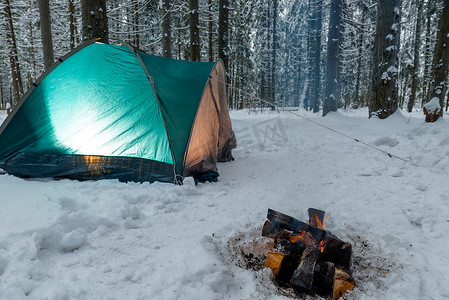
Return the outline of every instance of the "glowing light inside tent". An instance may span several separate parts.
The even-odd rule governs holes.
[[[84,110],[80,113],[70,112],[57,116],[52,120],[55,136],[59,143],[63,146],[70,148],[71,152],[75,154],[92,155],[119,155],[116,144],[111,141],[120,134],[113,129],[107,127],[111,125],[111,121],[106,118],[99,118],[95,110]]]

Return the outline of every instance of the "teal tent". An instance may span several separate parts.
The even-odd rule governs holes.
[[[0,127],[0,168],[11,174],[22,177],[40,177],[69,178],[82,180],[115,178],[124,181],[161,181],[179,183],[187,176],[217,175],[216,161],[228,161],[232,159],[231,150],[236,145],[226,101],[225,71],[222,62],[214,63],[182,61],[147,54],[128,45],[110,45],[92,41],[83,44],[58,61],[37,80]]]

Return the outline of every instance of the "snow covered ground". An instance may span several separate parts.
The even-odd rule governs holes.
[[[325,210],[331,217],[326,228],[342,239],[353,244],[353,272],[358,286],[344,299],[449,299],[449,236],[449,189],[448,184],[449,162],[449,125],[447,117],[432,124],[425,123],[422,113],[397,113],[386,120],[367,119],[367,110],[335,112],[324,118],[301,111],[297,113],[419,165],[414,166],[355,142],[286,112],[279,113],[231,112],[239,146],[235,151],[235,161],[219,165],[220,182],[195,185],[189,178],[183,186],[158,183],[151,184],[123,183],[113,180],[90,182],[39,180],[25,180],[6,175],[0,176],[0,299],[289,299],[287,295],[276,288],[270,280],[270,270],[255,271],[242,268],[241,250],[258,238],[269,207],[303,220],[307,220],[307,208],[313,207]]]

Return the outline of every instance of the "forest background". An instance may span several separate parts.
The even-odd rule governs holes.
[[[0,109],[12,109],[27,90],[52,63],[86,40],[97,38],[110,43],[127,42],[148,53],[186,60],[211,61],[222,59],[227,67],[229,90],[229,107],[233,109],[255,108],[271,106],[300,107],[317,112],[323,109],[323,115],[340,108],[352,108],[369,107],[369,116],[387,117],[398,108],[409,110],[419,109],[428,101],[436,99],[442,108],[448,110],[447,84],[448,80],[449,56],[446,45],[449,41],[449,0],[255,0],[81,0],[0,0]]]

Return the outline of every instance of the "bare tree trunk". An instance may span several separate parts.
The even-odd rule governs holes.
[[[277,24],[278,4],[278,0],[272,0],[273,5],[272,10],[272,38],[271,61],[271,71],[270,94],[270,98],[272,103],[276,103],[276,65],[277,31]],[[275,106],[273,104],[270,109],[275,110]]]
[[[431,55],[433,48],[432,44],[431,31],[432,16],[433,12],[435,6],[433,1],[429,0],[427,1],[426,10],[427,17],[426,20],[427,24],[426,25],[426,31],[425,38],[426,36],[425,49],[425,56],[424,75],[423,80],[422,105],[426,103],[429,98],[430,79],[431,75],[431,69],[430,71],[431,65],[432,55]]]
[[[49,0],[39,0],[40,21],[41,33],[43,49],[44,63],[45,69],[47,69],[53,64],[54,60],[53,49],[51,29],[51,18],[50,11]]]
[[[421,32],[422,14],[423,8],[423,0],[417,0],[418,2],[416,21],[415,37],[414,54],[414,60],[412,78],[412,82],[411,91],[407,108],[408,112],[411,112],[415,103],[416,96],[418,84],[419,74],[418,75],[419,70],[420,48],[421,44],[420,40]]]
[[[371,80],[371,98],[369,110],[369,117],[377,116],[381,119],[387,118],[397,110],[398,106],[398,89],[397,85],[398,67],[398,57],[400,34],[400,0],[377,0],[377,9],[376,32],[374,47],[373,72]]]
[[[20,98],[23,93],[23,86],[20,68],[20,65],[18,61],[18,53],[16,40],[13,23],[11,9],[9,0],[5,0],[5,5],[3,9],[6,20],[6,38],[9,45],[9,56],[11,72],[12,81],[14,89],[14,102],[11,101],[11,105],[17,104]]]
[[[212,4],[212,0],[208,0],[208,61],[210,62],[214,61],[213,52],[213,23]]]
[[[200,61],[201,59],[200,45],[199,26],[199,19],[198,0],[189,0],[190,22],[190,59],[193,61]]]
[[[134,20],[134,24],[135,36],[134,45],[138,48],[140,48],[140,42],[139,25],[139,3],[137,0],[135,6]]]
[[[432,66],[433,71],[432,76],[430,95],[430,100],[437,98],[439,101],[441,109],[440,112],[441,117],[443,114],[444,100],[447,89],[447,82],[449,71],[449,23],[449,0],[443,0],[443,9],[438,24],[437,42],[435,46],[434,55]]]
[[[163,15],[162,24],[162,38],[163,56],[171,58],[172,57],[171,42],[171,26],[170,11],[171,5],[169,0],[162,0],[162,17]]]
[[[338,104],[340,100],[339,73],[340,50],[341,28],[342,0],[332,0],[330,13],[329,30],[328,36],[327,57],[326,82],[325,98],[323,106],[323,116],[332,111],[337,111]]]
[[[365,34],[364,30],[361,30],[360,33],[358,43],[358,50],[357,69],[355,93],[356,102],[359,103],[359,106],[362,107],[364,106],[363,96],[362,96],[360,91],[362,71],[363,55],[363,47],[365,38]],[[368,18],[369,8],[366,4],[362,3],[361,9],[362,11],[362,23],[366,23],[366,22]]]
[[[411,72],[410,68],[412,67],[407,67],[405,71],[405,76],[403,86],[402,94],[400,98],[400,101],[399,106],[402,110],[404,103],[405,99],[405,95],[407,94],[409,80],[410,74],[411,76]]]
[[[73,0],[68,0],[69,8],[69,22],[70,40],[70,49],[73,49],[75,46],[75,29],[76,25],[75,14],[75,8]]]
[[[322,8],[323,4],[322,0],[315,0],[314,13],[312,17],[313,31],[312,41],[313,53],[312,51],[313,59],[313,69],[312,73],[313,79],[312,92],[311,90],[312,99],[311,97],[312,103],[310,103],[313,112],[315,113],[319,111],[320,99],[320,84],[321,86],[320,77],[320,68],[321,46],[321,38],[322,16]]]
[[[3,79],[1,71],[0,73],[0,96],[1,104],[0,109],[5,109],[6,105],[4,97],[3,83]]]
[[[30,49],[32,57],[33,73],[32,77],[32,81],[35,82],[37,77],[36,61],[35,48],[34,43],[33,26],[32,22],[33,18],[32,9],[32,2],[31,0],[29,1],[30,19],[30,25],[29,23],[30,31],[30,41],[31,49]]]
[[[83,41],[95,39],[100,39],[104,43],[108,43],[108,21],[106,11],[106,0],[81,0],[82,13],[83,35]]]

